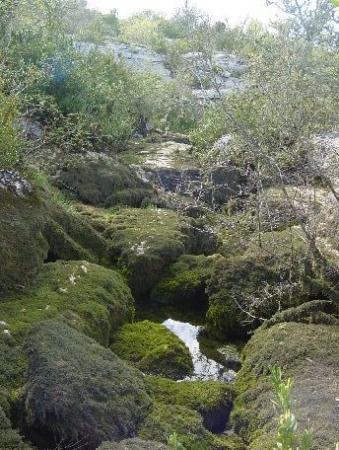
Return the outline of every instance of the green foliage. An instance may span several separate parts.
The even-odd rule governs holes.
[[[181,443],[179,442],[178,437],[176,433],[174,433],[169,437],[168,442],[169,447],[173,450],[185,450],[185,449]]]
[[[297,422],[292,410],[292,400],[291,395],[293,383],[291,378],[288,378],[285,382],[282,378],[282,372],[280,367],[274,366],[271,370],[271,379],[276,397],[275,404],[280,413],[278,425],[277,444],[276,442],[275,450],[311,450],[312,446],[312,436],[310,430],[305,430],[302,437],[300,447],[297,442],[298,440],[296,435],[297,427]]]
[[[130,362],[136,367],[145,373],[156,374],[179,380],[189,375],[193,372],[193,365],[191,356],[188,349],[183,342],[163,325],[147,321],[138,322],[131,324],[127,324],[120,328],[117,333],[113,337],[113,343],[110,348],[120,357]]]
[[[1,91],[1,78],[0,80],[0,169],[11,169],[17,164],[19,160],[20,140],[14,125],[17,114],[17,98],[5,96]]]
[[[217,337],[243,335],[250,329],[257,326],[280,310],[304,303],[313,294],[305,282],[307,275],[306,270],[308,259],[306,247],[298,231],[290,232],[286,230],[281,232],[263,233],[259,243],[256,234],[248,238],[248,249],[241,255],[218,260],[215,265],[213,273],[208,285],[209,307],[207,314],[207,330]]]
[[[29,446],[23,442],[21,436],[12,428],[9,420],[6,416],[2,408],[0,406],[0,448],[3,450],[30,450]]]
[[[136,14],[121,22],[120,33],[120,37],[123,41],[136,44],[142,44],[157,51],[162,51],[166,45],[164,32],[162,32],[162,28],[167,21],[161,16],[146,11],[145,13]]]
[[[41,447],[55,446],[61,441],[74,442],[85,441],[88,448],[95,449],[105,440],[119,440],[135,434],[139,424],[145,417],[151,405],[151,400],[147,394],[142,374],[122,361],[109,350],[101,346],[93,340],[60,322],[47,321],[38,325],[27,340],[26,349],[29,361],[27,375],[27,381],[24,394],[24,408],[23,413],[29,436]]]

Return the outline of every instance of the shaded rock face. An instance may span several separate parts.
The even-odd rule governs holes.
[[[170,70],[166,66],[165,57],[157,53],[144,46],[135,44],[128,44],[120,42],[106,42],[105,44],[97,46],[95,44],[87,42],[81,42],[77,44],[77,49],[82,53],[86,54],[95,49],[105,54],[110,53],[114,54],[119,59],[123,61],[133,69],[137,71],[148,72],[157,75],[166,80],[170,80],[172,78]]]
[[[157,144],[149,143],[139,154],[140,162],[133,166],[141,181],[150,185],[163,196],[167,205],[177,208],[181,205],[195,204],[200,202],[217,207],[226,202],[232,197],[245,195],[249,192],[248,177],[237,168],[228,164],[215,166],[208,173],[198,166],[192,155],[192,148],[189,144],[179,143],[171,141],[165,141]]]
[[[86,450],[95,450],[103,441],[116,440],[134,436],[139,425],[148,413],[151,401],[147,393],[141,372],[131,368],[109,350],[102,347],[93,340],[62,323],[48,321],[39,325],[29,338],[26,345],[29,364],[27,374],[27,382],[24,397],[24,417],[27,436],[41,448],[55,447],[60,441],[66,446],[81,442],[82,447]]]
[[[65,192],[85,203],[100,206],[112,206],[116,204],[129,204],[133,206],[139,207],[145,198],[151,198],[154,193],[151,187],[137,176],[132,168],[123,165],[114,159],[106,156],[91,152],[77,159],[70,162],[58,171],[54,178],[54,183]]]

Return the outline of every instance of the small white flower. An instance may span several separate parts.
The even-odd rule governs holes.
[[[22,312],[26,312],[26,308],[22,308],[21,311]]]
[[[7,326],[7,323],[4,321],[0,321],[0,326],[5,327]]]
[[[49,310],[50,306],[51,305],[46,305],[45,310]]]
[[[11,334],[9,330],[8,329],[4,329],[6,330],[3,330],[3,334],[7,336],[11,336]]]
[[[83,272],[86,273],[88,272],[88,268],[84,265],[81,265],[80,267]]]
[[[76,278],[73,273],[69,278],[69,279],[71,283],[71,284],[75,285],[76,283]]]
[[[63,288],[61,287],[57,290],[61,293],[67,293],[68,292],[67,288]]]

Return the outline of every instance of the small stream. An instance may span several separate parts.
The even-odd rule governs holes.
[[[209,380],[229,382],[233,382],[237,373],[234,370],[228,369],[214,360],[209,358],[201,352],[198,338],[199,334],[203,327],[194,325],[187,322],[183,322],[171,319],[168,319],[162,324],[180,338],[187,346],[192,356],[194,371],[192,376],[185,378],[185,380]]]

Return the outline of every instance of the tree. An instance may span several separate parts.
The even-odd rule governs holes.
[[[337,7],[336,2],[329,0],[266,0],[268,5],[275,5],[289,17],[291,35],[305,38],[306,40],[317,44],[326,42],[334,46],[338,44],[339,40],[339,36],[337,27],[339,23],[339,18],[337,12]]]

